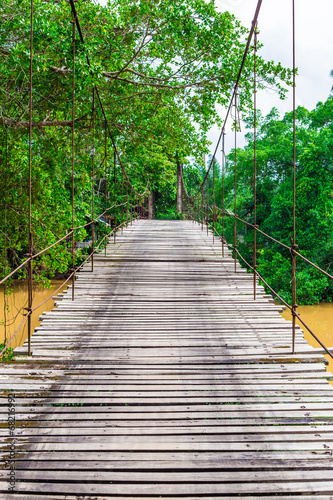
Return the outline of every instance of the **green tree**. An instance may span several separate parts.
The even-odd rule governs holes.
[[[319,103],[312,112],[298,106],[296,114],[296,223],[297,243],[302,254],[325,269],[329,271],[333,261],[332,247],[333,243],[333,140],[332,115],[333,97],[331,94],[325,103]],[[261,229],[289,247],[292,227],[293,187],[292,183],[293,155],[293,113],[287,113],[281,120],[275,109],[265,118],[259,117],[257,145],[257,221]],[[289,252],[274,242],[258,234],[258,258],[259,270],[268,283],[286,299],[290,301],[290,285],[291,269]],[[237,150],[239,187],[237,211],[241,218],[253,224],[254,203],[253,198],[253,158],[254,152],[253,133],[248,133],[247,138],[248,142],[245,148]],[[298,303],[308,304],[332,299],[332,284],[327,278],[316,271],[303,261],[298,258],[297,269]],[[240,240],[239,248],[248,261],[252,261],[253,230],[245,229],[238,224]],[[233,196],[233,171],[227,174],[227,201],[229,208],[233,209],[231,197]],[[232,229],[230,224],[228,239],[232,242]],[[254,121],[249,116],[248,127]]]
[[[97,87],[122,162],[136,190],[143,191],[149,177],[151,188],[157,192],[166,207],[174,194],[176,157],[186,166],[192,157],[199,164],[208,146],[206,134],[210,127],[220,121],[216,111],[216,104],[224,105],[228,103],[242,57],[247,30],[228,12],[219,13],[214,3],[201,0],[155,1],[112,0],[104,7],[90,0],[75,2],[85,43],[76,32],[75,80],[75,225],[84,225],[91,214],[92,137],[95,133],[95,211],[100,214],[104,209],[108,190],[110,200],[122,201],[120,192],[121,174],[117,165],[118,188],[113,187],[113,153],[110,138],[107,145],[109,162],[104,162],[105,124],[100,104],[96,96],[96,127],[92,128],[92,88]],[[33,195],[33,231],[34,251],[39,251],[65,234],[71,226],[71,135],[73,55],[70,4],[64,0],[35,0],[34,16],[32,185]],[[2,202],[1,223],[5,233],[1,244],[2,274],[22,261],[27,252],[27,203],[29,99],[30,5],[29,0],[1,0],[0,45],[0,103],[1,141],[2,145],[0,190]],[[67,269],[71,259],[65,241],[35,261],[35,276],[52,276]],[[290,71],[258,57],[258,75],[262,86],[273,84],[283,98],[286,84],[290,84]],[[240,84],[242,109],[250,108],[251,76],[253,59],[250,54]],[[83,239],[87,231],[83,230],[74,237]]]

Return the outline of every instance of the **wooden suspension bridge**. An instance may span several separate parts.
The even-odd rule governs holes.
[[[313,498],[324,500],[333,499],[333,392],[324,356],[307,344],[300,329],[296,333],[296,355],[291,355],[291,325],[280,316],[281,307],[258,285],[256,302],[252,294],[253,277],[240,267],[235,271],[231,252],[221,256],[221,242],[192,222],[140,220],[125,229],[114,244],[108,244],[106,255],[96,255],[93,273],[87,265],[77,276],[75,302],[71,300],[70,289],[57,298],[55,310],[44,314],[42,323],[32,337],[32,358],[24,356],[26,347],[16,349],[21,355],[15,363],[1,366],[0,375],[3,399],[1,409],[2,458],[8,465],[0,471],[1,498],[13,498],[13,493],[8,493],[9,451],[13,436],[8,436],[6,399],[10,393],[15,411],[15,499],[74,499],[223,498]]]

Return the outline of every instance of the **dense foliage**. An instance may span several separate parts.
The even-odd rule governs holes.
[[[75,225],[84,223],[91,217],[92,195],[92,137],[95,132],[95,155],[96,175],[94,185],[96,214],[104,210],[106,194],[120,202],[121,173],[118,165],[116,194],[113,185],[113,151],[111,141],[107,140],[108,159],[105,163],[105,124],[101,108],[96,99],[96,127],[92,127],[92,87],[98,88],[112,132],[126,170],[136,189],[142,192],[149,177],[151,189],[155,190],[160,211],[167,210],[168,202],[175,194],[176,162],[189,163],[189,157],[200,163],[207,148],[206,131],[219,120],[215,105],[228,102],[243,54],[246,31],[231,14],[218,12],[213,2],[202,0],[140,0],[109,0],[106,8],[89,0],[81,0],[75,3],[84,38],[83,44],[76,32],[75,74]],[[34,0],[32,191],[33,237],[34,253],[55,241],[71,227],[71,151],[72,81],[73,71],[71,10],[67,0]],[[23,260],[27,252],[28,160],[30,21],[30,0],[1,0],[0,35],[0,72],[1,175],[0,179],[2,236],[0,246],[3,275]],[[35,277],[49,277],[67,270],[71,257],[65,241],[34,262]],[[262,86],[274,86],[283,98],[284,92],[282,84],[289,83],[291,73],[280,66],[258,58],[258,75]],[[250,103],[252,59],[250,54],[241,83],[241,106],[244,110]],[[75,236],[76,240],[84,238],[87,233],[83,230]]]
[[[14,357],[14,352],[13,348],[8,347],[6,350],[0,357],[0,362],[6,362],[11,361]],[[0,343],[0,353],[2,350],[6,344],[7,343],[4,342]]]
[[[333,256],[333,94],[324,102],[320,102],[312,112],[298,106],[296,114],[296,214],[297,222],[296,226],[298,250],[306,257],[329,272],[332,272]],[[276,109],[273,109],[267,117],[259,116],[257,146],[257,203],[258,207],[257,218],[259,228],[290,247],[292,232],[292,210],[293,190],[292,181],[293,147],[292,113],[287,113],[281,120]],[[259,271],[269,284],[287,301],[291,302],[291,260],[289,251],[263,236],[258,236],[258,257]],[[254,211],[253,190],[253,157],[254,153],[253,132],[247,135],[247,147],[237,150],[238,185],[237,194],[237,210],[239,217],[253,224]],[[297,300],[299,304],[310,304],[322,301],[331,301],[333,297],[333,288],[332,281],[298,258],[297,263]],[[248,262],[252,263],[253,231],[238,222],[239,249]],[[226,207],[234,211],[234,151],[228,158],[228,169],[225,178]],[[229,219],[226,232],[227,240],[231,243],[233,239],[233,221]],[[252,127],[253,120],[250,116],[247,127]]]

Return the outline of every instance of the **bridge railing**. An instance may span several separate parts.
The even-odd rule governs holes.
[[[237,256],[253,273],[253,287],[254,299],[256,299],[256,285],[258,277],[277,299],[281,301],[292,313],[292,353],[295,354],[296,319],[301,323],[333,360],[333,355],[313,331],[301,318],[296,310],[298,306],[296,302],[296,258],[300,259],[328,278],[333,279],[332,275],[304,256],[297,249],[296,236],[296,90],[295,25],[295,0],[292,0],[292,29],[293,33],[292,40],[293,64],[293,154],[291,160],[293,167],[292,173],[293,189],[292,226],[290,238],[292,242],[289,246],[263,231],[259,227],[257,223],[257,158],[256,154],[257,138],[257,52],[258,18],[262,1],[259,0],[256,9],[244,54],[222,129],[208,168],[201,185],[191,197],[186,190],[182,170],[181,172],[182,194],[187,213],[190,218],[199,222],[202,229],[205,223],[209,226],[210,212],[212,221],[211,228],[214,236],[218,233],[215,226],[216,218],[216,212],[221,214],[222,220],[222,234],[218,234],[222,241],[222,257],[224,257],[224,245],[232,249],[234,254],[235,272],[237,272]],[[252,39],[254,39],[253,50],[253,107],[254,113],[253,128],[254,144],[253,167],[253,181],[254,219],[253,224],[239,217],[237,213],[237,136],[240,120],[238,101],[238,91],[244,64],[250,50]],[[288,304],[281,296],[278,291],[274,290],[258,271],[257,258],[257,237],[258,233],[289,251],[291,256],[291,287],[292,305]],[[233,124],[235,142],[234,149],[234,211],[226,210],[224,195],[224,176],[226,168],[225,139],[227,122],[231,113],[232,108],[234,108]],[[238,249],[237,238],[237,221],[241,222],[254,231],[253,246],[253,261],[252,265],[247,261]],[[220,144],[222,145],[222,207],[218,207],[215,202],[215,160]],[[225,239],[225,217],[232,217],[234,221],[233,240],[233,245],[228,244]],[[213,190],[212,195],[213,203],[209,205],[209,177],[211,170],[213,179]]]
[[[143,213],[144,207],[139,208],[140,213],[133,210],[139,207],[135,204],[131,204],[123,203],[116,205],[117,208],[126,206],[129,210],[129,216],[101,237],[99,243],[93,247],[88,256],[77,266],[71,271],[69,275],[51,295],[33,307],[29,308],[26,308],[27,311],[18,327],[16,329],[8,341],[6,340],[3,348],[0,352],[0,360],[4,353],[10,346],[12,342],[25,325],[33,313],[59,292],[70,280],[75,280],[75,276],[82,267],[90,261],[91,265],[91,270],[93,273],[94,261],[94,255],[100,251],[104,245],[105,251],[107,242],[112,234],[114,237],[114,243],[116,242],[116,234],[118,230],[122,229],[135,220],[144,216]],[[55,246],[70,237],[73,232],[91,225],[99,219],[104,214],[115,207],[111,206],[105,211],[92,221],[84,225],[76,227],[64,236],[53,243],[53,244],[34,254],[23,262],[1,280],[0,284],[6,283],[11,278],[23,267]],[[28,330],[28,355],[31,355],[31,336],[32,332]],[[75,297],[75,287],[72,287],[72,301]],[[72,252],[74,252],[74,248],[72,248]]]
[[[209,228],[212,232],[213,236],[218,236],[222,242],[221,251],[222,257],[224,257],[224,248],[225,246],[234,252],[234,257],[240,259],[248,269],[252,271],[255,283],[258,278],[272,294],[277,299],[291,312],[329,356],[333,359],[333,354],[309,326],[285,299],[274,289],[269,284],[258,270],[258,266],[251,265],[240,252],[237,246],[232,245],[227,242],[223,233],[219,233],[216,227],[215,223],[219,217],[237,218],[236,219],[277,244],[286,249],[291,253],[294,251],[297,257],[298,257],[324,275],[333,280],[333,275],[332,275],[304,256],[299,252],[293,249],[293,246],[289,246],[278,240],[267,233],[259,229],[259,227],[254,225],[234,214],[229,210],[224,210],[216,205],[215,206],[198,203],[203,198],[199,194],[196,201],[187,196],[186,190],[185,192],[185,210],[184,212],[188,219],[195,221],[200,225],[202,230],[206,225],[207,233]],[[293,345],[292,354],[296,353],[294,335],[293,338]],[[254,299],[256,298],[256,290],[254,284]],[[203,213],[206,217],[201,217]],[[220,214],[218,217],[216,213]]]
[[[106,244],[109,237],[113,234],[115,244],[117,230],[125,226],[135,218],[144,217],[145,205],[149,192],[149,179],[143,192],[138,192],[131,180],[125,168],[110,126],[99,90],[96,85],[92,86],[91,93],[87,91],[87,102],[92,102],[91,112],[92,136],[91,150],[92,154],[91,193],[91,219],[83,224],[74,227],[75,213],[75,168],[76,164],[75,149],[75,85],[75,58],[77,50],[75,37],[78,34],[84,47],[84,40],[78,17],[73,0],[70,0],[69,21],[73,26],[72,53],[72,118],[71,122],[72,136],[72,148],[71,152],[72,160],[72,182],[71,219],[68,223],[69,228],[65,235],[46,247],[41,249],[34,253],[33,236],[32,193],[33,162],[32,155],[32,132],[33,124],[32,120],[33,106],[33,63],[34,48],[33,41],[34,1],[31,0],[30,33],[30,65],[29,88],[29,167],[28,190],[29,205],[28,214],[28,240],[29,244],[28,257],[15,268],[6,274],[7,264],[2,273],[6,275],[0,280],[0,284],[4,284],[4,309],[5,313],[4,322],[5,330],[7,325],[6,310],[6,283],[23,268],[27,275],[28,304],[22,321],[8,342],[5,335],[4,347],[0,353],[0,358],[24,325],[28,322],[28,355],[31,355],[31,314],[53,296],[33,307],[33,284],[34,280],[33,267],[33,262],[56,246],[71,239],[72,264],[70,274],[55,293],[71,280],[72,284],[72,300],[75,296],[75,276],[78,270],[90,260],[92,271],[94,264],[94,255],[104,245],[106,252]],[[105,166],[105,182],[104,209],[99,215],[95,217],[95,195],[94,184],[96,180],[95,157],[95,117],[97,111],[101,113],[104,124],[104,157],[102,162]],[[74,236],[78,231],[92,226],[92,248],[90,253],[80,265],[75,267]],[[105,222],[104,234],[97,245],[95,245],[95,224],[103,217],[107,217],[111,211],[115,226],[109,232]],[[113,153],[113,177],[107,172],[108,152],[107,138],[111,138]],[[108,178],[113,180],[113,204],[109,207]],[[121,191],[116,178],[116,168],[119,164],[121,175]],[[87,65],[91,72],[90,56],[86,55]],[[121,203],[117,203],[117,188],[118,193]],[[126,194],[124,194],[124,185],[125,184]],[[6,250],[6,243],[3,249]]]

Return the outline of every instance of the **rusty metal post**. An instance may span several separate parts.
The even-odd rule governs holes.
[[[224,249],[224,243],[225,223],[225,209],[224,190],[224,186],[225,166],[225,135],[226,135],[224,131],[223,130],[222,139],[222,257],[224,258],[225,254]]]
[[[29,101],[29,175],[28,184],[29,196],[28,219],[28,241],[29,251],[28,274],[28,321],[28,356],[31,356],[31,340],[32,330],[31,319],[33,295],[33,284],[32,261],[33,250],[32,227],[32,99],[33,77],[33,70],[32,66],[33,60],[33,21],[34,5],[33,0],[31,0],[30,23],[30,78]]]
[[[195,226],[196,219],[197,213],[197,203],[196,198],[194,198],[192,207],[193,217],[193,225]]]
[[[148,218],[149,220],[153,220],[154,219],[155,209],[155,191],[152,189],[151,188],[148,197]]]
[[[207,233],[207,237],[208,235],[208,222],[209,214],[208,210],[209,202],[209,176],[207,176],[207,189],[206,198],[207,196],[206,205],[206,217]]]
[[[235,118],[234,122],[235,130],[235,157],[234,164],[235,164],[234,171],[234,266],[235,274],[237,271],[237,251],[236,253],[237,247],[237,204],[237,97],[238,93],[235,91]]]
[[[129,203],[128,186],[128,182],[126,179],[126,227],[128,226],[129,210]]]
[[[122,170],[121,183],[121,234],[123,235],[124,216],[124,208],[123,193],[123,189],[124,179],[123,172]]]
[[[73,38],[72,40],[73,60],[72,85],[72,270],[73,274],[72,279],[72,301],[75,297],[75,274],[74,245],[74,192],[75,174],[74,170],[75,164],[75,33],[76,35],[75,19],[73,15],[72,22],[72,26],[73,30],[72,34]]]
[[[92,193],[92,244],[91,267],[91,272],[95,271],[94,270],[94,262],[95,240],[95,221],[94,223],[95,215],[94,191],[95,180],[95,86],[93,89],[92,118],[92,131],[93,135],[92,140]]]
[[[114,188],[114,232],[113,230],[114,237],[114,244],[116,244],[116,233],[117,219],[116,214],[117,216],[116,203],[116,152],[114,149],[114,170],[113,174]]]
[[[183,166],[180,162],[178,158],[178,153],[177,155],[177,201],[176,199],[177,207],[177,213],[182,215],[183,211],[183,205],[182,186]]]
[[[108,174],[107,170],[108,164],[107,140],[107,123],[105,120],[104,141],[104,147],[105,169],[105,211],[104,216],[105,224],[104,245],[105,243],[104,250],[104,254],[106,257],[106,249],[108,240],[107,233],[107,220],[108,198]]]
[[[214,157],[213,168],[213,245],[215,242],[215,159]]]
[[[200,192],[198,195],[198,223],[200,227]]]
[[[194,198],[194,205],[193,209],[194,213],[194,221],[197,222],[198,216],[198,198],[196,198],[198,197]]]
[[[200,192],[197,197],[197,218],[198,224],[200,227]]]
[[[7,234],[7,200],[8,178],[8,128],[5,124],[5,144],[4,148],[5,154],[5,189],[3,194],[4,198],[4,234],[3,232],[4,238],[3,253],[4,271],[4,277],[7,273],[7,240],[6,242]],[[3,303],[4,325],[4,346],[7,342],[7,293],[6,295],[7,289],[7,279],[4,283]]]
[[[256,300],[256,291],[257,269],[257,227],[257,194],[256,190],[257,186],[257,127],[257,37],[258,33],[256,24],[254,31],[254,234],[253,257],[253,288],[254,300]]]
[[[296,310],[297,306],[296,299],[296,256],[295,251],[297,247],[296,242],[296,49],[295,26],[295,0],[292,0],[293,47],[293,225],[292,248],[291,252],[292,262],[292,278],[291,282],[292,294],[292,353],[295,354],[296,325]]]
[[[291,287],[292,293],[292,354],[295,354],[295,348],[296,328],[296,310],[297,306],[296,299],[296,253],[295,253],[298,247],[299,246],[293,243],[291,246],[292,273]]]

